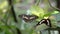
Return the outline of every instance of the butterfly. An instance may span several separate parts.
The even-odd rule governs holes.
[[[34,15],[29,15],[23,14],[18,16],[26,22],[30,22],[38,18],[38,16]]]
[[[50,27],[51,27],[51,20],[49,19],[42,19],[41,21],[36,24],[36,26],[43,24],[43,23]]]

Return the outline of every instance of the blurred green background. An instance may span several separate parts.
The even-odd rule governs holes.
[[[57,7],[57,0],[0,0],[0,34],[60,34],[59,32],[60,32],[60,28],[50,28],[46,30],[43,30],[46,29],[47,27],[43,25],[40,26],[40,28],[37,28],[37,29],[32,28],[34,27],[34,25],[36,25],[36,21],[34,21],[30,23],[26,23],[19,17],[18,16],[22,14],[27,14],[28,12],[27,11],[31,9],[34,9],[34,8],[31,8],[31,6],[36,5],[39,6],[40,8],[43,9],[43,11],[48,11],[48,12],[57,11],[57,10],[60,11],[59,9],[56,8]],[[56,21],[57,22],[57,25],[56,26],[60,27],[60,12],[58,14],[53,14],[54,17],[51,18],[55,18]],[[37,13],[36,14],[38,14],[39,13],[37,8]],[[33,12],[34,10],[30,11]],[[44,13],[40,14],[43,15]],[[42,12],[42,10],[39,11]],[[51,2],[49,3],[49,1]],[[40,18],[41,20],[42,18]],[[28,13],[31,14],[31,13]],[[51,6],[51,5],[53,5]],[[52,6],[54,6],[52,7]],[[49,16],[49,14],[48,15]],[[36,8],[36,7],[35,7]],[[46,12],[47,13],[47,12]]]

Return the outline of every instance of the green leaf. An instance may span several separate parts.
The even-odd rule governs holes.
[[[38,25],[36,28],[36,31],[40,31],[48,28],[49,27],[44,24],[40,24],[42,25]]]
[[[38,6],[32,6],[31,9],[31,13],[34,15],[41,17],[44,15],[44,10]]]
[[[60,12],[58,11],[53,11],[52,14],[58,14]]]

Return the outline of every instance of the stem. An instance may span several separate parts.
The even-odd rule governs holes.
[[[48,33],[51,34],[50,30],[48,30]]]
[[[58,29],[59,33],[60,34],[60,30],[59,31]]]
[[[57,8],[59,8],[60,10],[60,0],[57,0]]]
[[[60,9],[52,6],[49,0],[48,1],[49,5],[54,9],[59,10],[60,13]]]
[[[13,1],[12,0],[8,0],[9,5],[11,8],[10,9],[13,15],[15,22],[17,22],[16,16],[13,5]]]
[[[16,27],[17,34],[21,34],[21,31],[17,28]]]
[[[38,6],[40,2],[40,0],[35,0],[35,5],[37,5]]]

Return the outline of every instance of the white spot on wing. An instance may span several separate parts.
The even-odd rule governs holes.
[[[42,24],[43,21],[46,21],[44,20],[43,20],[38,24]]]
[[[49,21],[47,20],[48,25],[49,25]]]

